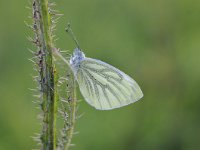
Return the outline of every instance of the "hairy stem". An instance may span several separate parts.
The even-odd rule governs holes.
[[[56,148],[56,125],[57,103],[57,90],[56,86],[57,82],[56,76],[56,70],[52,60],[52,47],[53,47],[51,31],[51,19],[49,13],[48,4],[48,0],[34,0],[33,2],[34,28],[35,30],[36,44],[39,50],[38,53],[39,63],[39,67],[40,83],[42,95],[42,102],[41,106],[43,113],[43,119],[41,141],[43,150],[55,150]]]
[[[70,106],[68,108],[64,106],[62,111],[58,111],[64,116],[64,126],[62,132],[62,134],[57,137],[56,128],[58,97],[61,94],[57,87],[59,83],[55,65],[55,61],[53,61],[53,55],[58,56],[67,64],[69,68],[70,73],[72,71],[68,60],[66,60],[54,46],[53,43],[53,38],[52,31],[55,26],[53,18],[56,14],[52,13],[52,9],[48,8],[53,4],[49,4],[48,0],[33,0],[33,17],[34,23],[32,28],[34,31],[35,39],[31,40],[37,47],[38,51],[34,54],[38,57],[36,57],[36,61],[37,66],[36,68],[39,72],[39,80],[38,78],[40,88],[42,101],[41,105],[42,113],[42,132],[40,137],[41,145],[42,145],[41,150],[56,150],[57,148],[63,150],[68,150],[71,144],[72,137],[74,133],[74,129],[76,118],[76,106],[77,108],[76,87],[75,80],[72,74],[69,76],[67,76],[67,81],[70,81],[67,84],[67,93],[68,99],[64,101]]]
[[[68,120],[69,126],[69,130],[68,128],[66,135],[67,133],[67,140],[65,144],[65,150],[68,150],[71,144],[72,137],[74,132],[74,128],[76,119],[76,108],[77,102],[76,89],[76,85],[75,80],[73,77],[72,84],[72,89],[73,87],[72,91],[73,90],[71,94],[70,93],[71,97],[71,100],[69,100],[70,109],[69,112],[70,110],[69,117],[69,122]]]
[[[75,123],[77,118],[76,116],[77,108],[77,104],[76,87],[76,83],[75,78],[74,78],[72,69],[71,69],[69,61],[64,58],[60,53],[58,49],[54,48],[53,51],[55,55],[56,56],[57,56],[64,62],[68,65],[67,82],[67,88],[66,90],[68,99],[64,102],[66,103],[67,101],[68,107],[68,108],[66,107],[64,103],[62,103],[63,108],[63,112],[62,112],[64,120],[63,134],[62,138],[61,147],[62,150],[68,150],[72,144],[71,143],[74,132]]]

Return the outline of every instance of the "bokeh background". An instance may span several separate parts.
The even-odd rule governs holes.
[[[80,105],[79,113],[86,113],[83,117],[76,122],[76,130],[80,133],[74,136],[73,141],[76,145],[71,150],[174,150],[200,150],[200,39],[200,0],[102,0],[55,0],[57,3],[57,9],[64,14],[57,25],[57,29],[56,34],[59,39],[56,44],[58,47],[72,51],[76,47],[64,30],[68,21],[71,22],[74,31],[80,43],[82,48],[88,57],[100,59],[113,65],[119,68],[134,78],[139,84],[145,95],[143,99],[134,104],[118,109],[110,111],[99,111],[94,109],[83,101]],[[31,92],[27,88],[34,88],[35,84],[32,80],[33,70],[32,63],[27,60],[32,57],[27,48],[34,47],[27,41],[26,37],[31,35],[31,31],[25,26],[24,21],[30,21],[27,17],[31,14],[31,10],[26,9],[30,0],[22,0],[18,1],[14,0],[0,0],[0,116],[0,150],[25,150],[37,148],[36,144],[31,137],[36,133],[40,132],[40,126],[37,117],[39,111],[32,102],[34,99]]]

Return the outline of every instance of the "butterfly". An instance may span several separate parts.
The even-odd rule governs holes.
[[[138,84],[130,77],[123,72],[116,68],[102,61],[96,59],[85,57],[85,54],[78,48],[76,48],[73,53],[73,54],[70,59],[70,65],[80,89],[80,91],[86,102],[97,109],[102,110],[108,110],[121,107],[135,102],[143,97],[143,94]]]
[[[71,57],[69,62],[60,54],[57,52],[58,56],[60,56],[68,65],[70,67],[79,86],[80,91],[86,102],[97,109],[102,110],[110,110],[116,108],[122,107],[135,102],[142,98],[143,94],[139,86],[136,81],[126,74],[118,69],[102,61],[96,59],[85,57],[85,55],[81,49],[69,25],[66,31],[70,33],[73,39],[78,47],[74,49],[74,51]]]

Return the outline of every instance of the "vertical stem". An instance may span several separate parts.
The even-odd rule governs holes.
[[[70,67],[69,62],[57,52],[53,45],[52,26],[52,19],[50,14],[51,10],[50,11],[48,0],[33,0],[33,16],[34,22],[33,27],[35,35],[35,40],[34,38],[33,43],[37,46],[38,50],[36,54],[39,73],[39,78],[40,76],[39,82],[41,90],[42,96],[42,100],[41,107],[43,115],[42,129],[42,133],[40,138],[42,146],[41,149],[44,150],[55,150],[58,148],[68,150],[71,145],[71,140],[73,135],[76,118],[76,102],[77,104],[76,95],[76,87],[75,80],[72,76],[67,78],[71,81],[69,84],[70,85],[69,94],[70,99],[68,99],[69,109],[67,114],[65,110],[62,113],[66,114],[65,123],[63,130],[64,135],[62,136],[63,140],[61,143],[58,139],[58,143],[62,146],[57,145],[56,126],[57,109],[58,97],[58,91],[57,87],[58,83],[58,79],[56,69],[53,60],[53,51]]]
[[[57,49],[54,49],[54,54],[59,57],[70,67],[68,68],[70,73],[67,76],[67,91],[66,89],[68,100],[67,98],[68,109],[63,105],[65,105],[64,103],[62,104],[63,108],[64,123],[62,140],[61,145],[62,145],[61,148],[63,150],[68,150],[72,144],[71,143],[74,132],[75,124],[77,117],[76,118],[77,107],[77,103],[76,86],[76,82],[75,78],[71,69],[68,61],[59,53]]]
[[[39,22],[40,38],[39,36],[41,43],[41,47],[40,47],[42,55],[43,61],[41,65],[42,69],[40,73],[41,77],[41,86],[43,97],[42,109],[43,111],[43,129],[41,138],[42,142],[42,149],[45,150],[55,150],[56,148],[56,123],[57,103],[57,90],[55,85],[58,84],[55,82],[57,82],[55,78],[56,74],[55,66],[53,65],[52,58],[52,46],[53,48],[51,33],[51,18],[49,14],[48,4],[48,0],[36,0],[37,5],[38,3],[39,17],[40,21]]]
[[[76,118],[76,107],[77,103],[76,88],[76,82],[74,77],[72,80],[72,82],[73,86],[72,84],[73,92],[71,94],[72,98],[70,102],[70,110],[71,108],[70,112],[72,113],[69,113],[69,130],[67,132],[67,141],[65,145],[65,150],[68,150],[70,146],[72,138],[74,131],[75,124]]]

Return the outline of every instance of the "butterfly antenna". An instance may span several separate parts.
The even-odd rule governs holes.
[[[78,41],[75,36],[71,27],[71,26],[69,22],[66,29],[65,29],[68,34],[69,32],[69,36],[70,35],[77,46],[80,51],[80,47]]]

